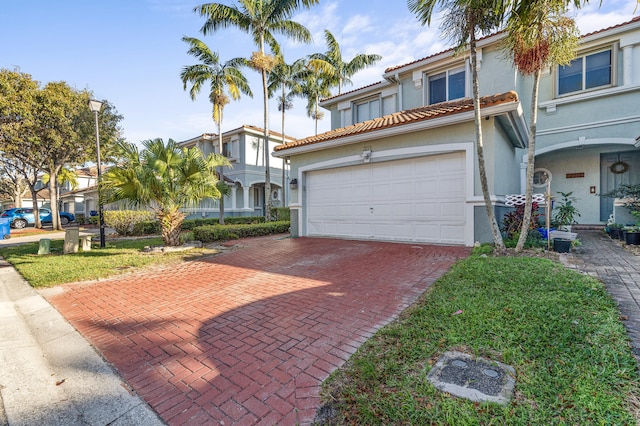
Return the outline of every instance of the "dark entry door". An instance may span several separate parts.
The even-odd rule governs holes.
[[[618,188],[622,184],[635,184],[640,183],[640,152],[632,151],[626,152],[601,154],[601,172],[600,170],[601,182],[600,187],[603,194]],[[605,223],[613,212],[613,198],[605,197],[600,197],[600,220]]]

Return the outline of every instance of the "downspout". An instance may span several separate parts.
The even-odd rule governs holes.
[[[398,100],[397,111],[402,111],[403,109],[403,105],[402,88],[398,73],[397,72],[394,76],[398,86]]]

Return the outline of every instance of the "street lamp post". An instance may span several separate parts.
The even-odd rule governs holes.
[[[96,137],[97,159],[97,172],[98,206],[99,223],[100,241],[100,247],[105,248],[104,216],[100,186],[101,182],[101,159],[100,150],[99,127],[98,115],[103,103],[96,100],[89,100],[89,109],[94,112],[95,118]]]

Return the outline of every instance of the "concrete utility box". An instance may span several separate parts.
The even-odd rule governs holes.
[[[87,252],[91,250],[92,241],[92,237],[89,235],[85,235],[81,237],[81,241],[82,247],[83,252]]]
[[[40,238],[39,245],[38,255],[50,254],[50,246],[51,240],[49,239],[41,239]]]
[[[77,253],[79,249],[79,228],[76,227],[72,228],[67,228],[65,232],[65,236],[63,252],[65,254],[73,253]]]

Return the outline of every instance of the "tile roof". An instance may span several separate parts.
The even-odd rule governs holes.
[[[345,127],[336,129],[317,135],[309,137],[275,147],[275,151],[283,151],[287,149],[309,145],[354,135],[410,124],[465,112],[473,110],[473,101],[470,97],[456,101],[445,102],[402,111]],[[481,97],[481,108],[519,101],[516,91],[510,91],[505,93]]]

